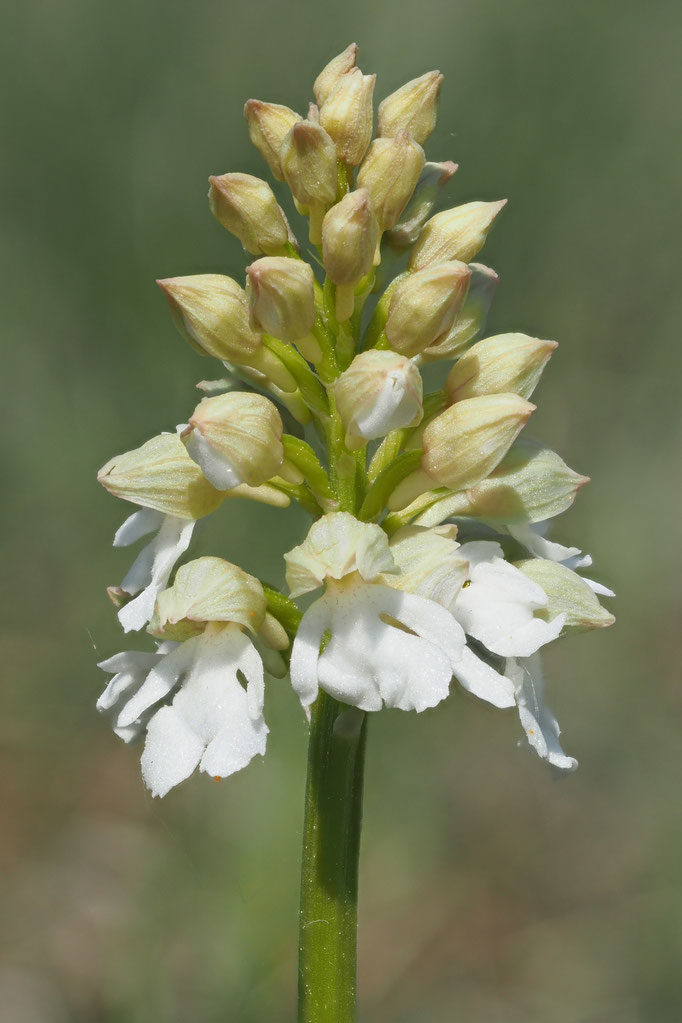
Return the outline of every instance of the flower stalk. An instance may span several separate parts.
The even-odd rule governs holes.
[[[309,744],[302,860],[299,929],[298,1023],[354,1023],[356,1002],[358,865],[362,816],[363,778],[368,714],[342,704],[321,692],[312,709]]]

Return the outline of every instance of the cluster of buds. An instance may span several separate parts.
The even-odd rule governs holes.
[[[182,425],[105,464],[97,478],[109,492],[139,507],[120,527],[113,543],[124,547],[152,534],[121,583],[109,590],[125,631],[146,629],[157,642],[155,651],[119,653],[100,665],[113,676],[99,702],[126,741],[145,734],[142,773],[153,794],[162,795],[197,768],[224,778],[266,750],[265,681],[286,674],[307,713],[321,690],[366,713],[387,706],[420,711],[446,698],[453,679],[475,696],[499,707],[517,707],[528,745],[558,769],[576,767],[559,745],[557,722],[543,702],[538,650],[569,632],[599,628],[614,621],[597,599],[612,592],[578,572],[592,560],[545,537],[548,521],[568,508],[587,479],[570,469],[557,454],[520,436],[535,407],[529,400],[557,344],[515,332],[481,338],[498,279],[493,269],[475,261],[505,201],[475,201],[433,213],[457,165],[427,161],[422,147],[435,127],[442,76],[434,70],[408,83],[380,102],[373,139],[375,76],[362,73],[352,44],[319,73],[307,117],[283,105],[251,100],[244,107],[250,137],[277,181],[287,183],[296,212],[308,219],[308,237],[297,241],[275,192],[265,180],[239,172],[210,177],[209,208],[252,258],[243,284],[217,273],[159,280],[179,331],[196,351],[220,361],[228,375],[202,387],[207,393]],[[275,589],[220,558],[202,556],[176,567],[192,541],[195,524],[233,498],[301,508],[314,519],[303,542],[284,556],[288,594]],[[422,367],[441,364],[441,389],[424,394]],[[323,593],[302,614],[295,599],[318,588]],[[402,254],[406,270],[390,274]]]

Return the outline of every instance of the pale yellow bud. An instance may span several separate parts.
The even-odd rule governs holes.
[[[437,214],[427,222],[412,252],[409,265],[411,270],[418,270],[435,263],[453,259],[468,262],[480,251],[495,218],[505,205],[507,200],[494,202],[471,202]]]
[[[367,189],[371,196],[381,231],[389,230],[397,223],[414,190],[424,165],[424,153],[420,145],[403,132],[399,132],[394,138],[380,138],[373,141],[359,170],[357,181],[358,187]]]
[[[518,438],[491,474],[472,487],[444,497],[418,516],[415,521],[423,525],[434,525],[451,516],[471,517],[499,524],[526,524],[545,520],[561,513],[571,506],[579,490],[589,482],[589,478],[581,475],[570,469],[557,453],[526,439]]]
[[[418,425],[422,418],[422,380],[418,369],[410,359],[390,351],[372,350],[356,355],[349,368],[334,383],[334,394],[338,411],[346,431],[345,444],[351,450],[361,448],[370,440],[379,438],[394,430]]]
[[[222,225],[240,240],[246,251],[254,255],[270,254],[274,255],[284,252],[290,236],[287,220],[267,182],[251,175],[240,173],[231,173],[220,176],[210,176],[209,203],[211,210]]]
[[[481,395],[506,392],[516,393],[524,398],[529,398],[538,383],[544,367],[557,346],[557,342],[541,340],[517,333],[494,336],[476,343],[454,365],[448,376],[445,389],[451,403]]]
[[[322,227],[323,262],[328,276],[337,287],[336,304],[337,319],[342,322],[349,318],[353,311],[355,286],[371,271],[379,236],[379,229],[369,192],[364,188],[349,193],[326,214]]]
[[[438,103],[443,76],[439,71],[432,71],[410,81],[382,101],[378,111],[378,136],[394,136],[400,131],[404,130],[413,137],[417,143],[423,143],[433,131],[436,123]]]
[[[169,639],[183,639],[202,632],[209,622],[237,623],[254,633],[261,627],[265,617],[267,603],[261,582],[236,566],[220,558],[207,556],[199,558],[179,567],[173,585],[158,595],[154,615],[147,630],[153,635]]]
[[[244,483],[256,488],[280,472],[283,460],[282,434],[283,430],[282,420],[274,404],[264,396],[255,393],[234,391],[203,399],[193,413],[186,431],[181,435],[190,456],[200,467],[207,479],[219,490],[230,490]]]
[[[404,480],[391,495],[389,506],[391,510],[400,510],[425,491],[444,486],[454,490],[461,490],[472,486],[489,475],[502,459],[536,407],[514,394],[496,394],[464,400],[451,406],[429,423],[424,430],[422,440],[423,454],[420,469]]]
[[[215,489],[188,454],[180,438],[176,434],[166,433],[153,438],[138,448],[120,455],[107,462],[98,473],[98,481],[113,495],[151,509],[186,520],[194,520],[213,512],[225,496]]]
[[[341,77],[334,88],[320,108],[320,123],[335,142],[339,159],[352,166],[360,165],[372,137],[373,119],[373,93],[376,79],[375,75],[366,76],[356,68]]]
[[[352,71],[356,64],[358,49],[357,44],[352,43],[341,53],[330,61],[318,76],[313,87],[313,91],[317,104],[321,107],[327,99],[342,77]]]
[[[455,356],[464,349],[484,327],[499,281],[498,275],[490,268],[478,263],[470,263],[469,267],[471,274],[468,291],[463,305],[446,337],[437,344],[430,346],[422,352],[422,362],[430,362]]]
[[[271,380],[287,393],[296,389],[296,382],[282,364],[269,352],[263,348],[261,332],[251,326],[248,301],[244,290],[232,279],[223,275],[207,274],[165,279],[157,281],[166,296],[176,325],[183,336],[195,350],[235,364],[252,367],[263,375],[263,382]]]
[[[309,355],[302,353],[316,362],[321,354],[315,355],[314,348],[317,343],[311,333],[316,317],[314,290],[314,274],[310,265],[304,261],[286,257],[264,257],[251,264],[246,271],[248,280],[247,287],[252,318],[269,334],[286,342],[296,342],[300,350],[302,341]]]
[[[322,126],[309,120],[296,123],[283,142],[281,153],[281,163],[285,179],[300,210],[310,212],[310,239],[315,245],[321,242],[321,222],[327,208],[335,201],[337,192],[337,158],[335,144]]]
[[[581,632],[611,626],[615,621],[615,617],[601,605],[594,592],[584,579],[564,565],[548,560],[537,558],[514,563],[526,576],[541,587],[548,599],[547,605],[534,613],[548,622],[560,614],[566,615],[562,635],[568,632]]]
[[[424,225],[436,204],[440,192],[458,169],[458,165],[450,161],[440,163],[426,162],[421,173],[413,194],[395,227],[387,235],[388,242],[396,249],[409,248],[415,243]]]
[[[449,331],[464,301],[468,289],[470,274],[469,266],[455,260],[431,266],[407,276],[400,282],[392,293],[385,330],[386,336],[393,349],[407,356],[415,356],[429,345],[438,343]]]
[[[284,139],[296,122],[301,120],[300,115],[286,106],[249,99],[245,105],[244,112],[248,126],[250,140],[266,161],[274,177],[278,180],[284,180],[280,158],[280,152]]]
[[[382,579],[385,584],[394,588],[419,595],[435,601],[451,611],[469,573],[469,562],[458,553],[459,544],[455,539],[458,529],[453,525],[440,526],[430,529],[412,525],[404,527],[396,532],[390,542],[390,551],[399,569],[399,574],[388,574]]]

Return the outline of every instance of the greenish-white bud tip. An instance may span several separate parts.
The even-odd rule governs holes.
[[[240,173],[230,173],[210,178],[209,203],[211,210],[221,224],[239,239],[246,251],[253,255],[275,255],[283,253],[290,238],[290,230],[285,216],[267,182],[251,175]]]
[[[284,176],[300,211],[310,213],[310,239],[315,245],[321,242],[321,224],[325,211],[336,200],[337,186],[337,156],[334,142],[321,125],[310,120],[297,122],[285,138],[281,152],[281,163]]]
[[[423,416],[421,375],[412,361],[395,352],[374,350],[359,354],[353,360],[350,366],[334,383],[334,393],[337,407],[346,431],[345,444],[351,450],[361,448],[367,441],[383,437],[391,431],[418,425]]]
[[[447,335],[466,297],[471,273],[469,267],[464,263],[453,260],[432,266],[409,275],[400,282],[392,293],[385,330],[386,336],[392,348],[404,355],[415,356],[428,346],[437,343]]]
[[[97,476],[98,481],[113,495],[144,507],[185,520],[195,520],[208,514],[217,508],[224,496],[206,479],[198,465],[190,457],[177,434],[165,433],[151,439],[140,447],[110,459],[100,470]]]
[[[495,271],[481,264],[471,263],[469,267],[471,274],[468,291],[463,305],[446,337],[423,351],[421,356],[422,362],[430,362],[455,356],[467,347],[483,329],[500,279]]]
[[[557,346],[556,342],[534,338],[520,333],[509,333],[488,338],[473,345],[455,364],[447,377],[446,390],[450,403],[487,394],[507,392],[515,393],[526,399],[531,396],[549,359]]]
[[[421,144],[427,139],[434,129],[436,124],[438,105],[443,76],[439,71],[431,71],[407,83],[383,100],[378,109],[378,136],[394,136],[400,131],[405,131]]]
[[[330,95],[343,76],[349,73],[355,68],[358,50],[357,44],[351,43],[344,51],[332,59],[319,74],[314,83],[313,90],[317,105],[321,107]]]
[[[460,490],[472,486],[489,475],[502,459],[536,407],[514,394],[498,394],[463,400],[447,409],[428,424],[424,431],[422,440],[423,454],[420,469],[404,480],[392,494],[389,504],[390,510],[400,510],[421,494],[437,487],[447,487],[453,490]]]
[[[314,290],[314,274],[311,266],[304,261],[286,257],[263,257],[247,267],[247,290],[252,321],[269,334],[286,342],[295,343],[303,355],[313,361],[319,361],[321,354],[318,343],[311,333],[316,317]]]
[[[373,125],[373,95],[376,79],[376,75],[365,75],[356,67],[341,77],[320,108],[320,123],[335,142],[339,160],[351,166],[359,166],[371,141]]]
[[[244,483],[256,488],[280,472],[283,459],[282,437],[283,425],[275,404],[260,394],[234,391],[203,399],[196,408],[182,437],[191,458],[197,463],[208,480],[219,490],[230,490]]]
[[[354,289],[361,279],[371,272],[379,236],[379,228],[370,194],[366,189],[361,188],[349,193],[327,212],[322,225],[323,264],[329,279],[337,286],[336,303],[337,320],[342,323],[352,315],[354,307]]]
[[[366,188],[371,196],[381,231],[390,230],[397,223],[411,196],[424,166],[425,159],[423,148],[402,130],[395,137],[375,139],[371,144],[358,173],[357,183],[359,188]]]
[[[453,259],[468,262],[473,259],[483,246],[493,222],[506,203],[507,199],[494,202],[471,202],[437,214],[427,222],[412,252],[409,265],[411,270],[418,270],[435,263]]]
[[[249,99],[245,105],[244,112],[248,127],[250,140],[266,161],[274,177],[280,181],[284,180],[280,157],[283,141],[295,123],[301,120],[301,116],[286,106]]]

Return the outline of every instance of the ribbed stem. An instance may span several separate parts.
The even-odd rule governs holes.
[[[367,721],[365,713],[339,703],[321,690],[312,711],[309,743],[301,883],[299,956],[299,1023],[352,1023],[355,1019],[356,993],[358,860],[361,828],[363,775]]]

